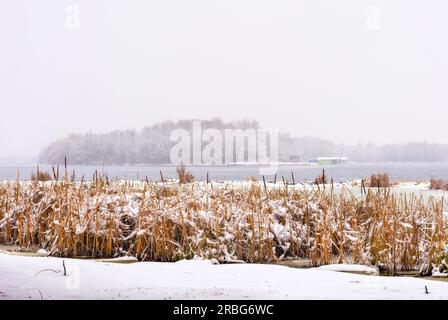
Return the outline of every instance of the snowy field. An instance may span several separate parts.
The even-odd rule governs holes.
[[[303,299],[448,299],[448,282],[404,277],[382,277],[374,275],[363,275],[337,271],[366,272],[376,273],[369,268],[361,266],[329,266],[313,269],[297,269],[280,266],[247,264],[216,265],[206,260],[181,261],[176,263],[156,263],[152,262],[132,263],[117,263],[86,260],[65,259],[66,275],[64,277],[63,258],[18,256],[3,252],[0,255],[0,299],[181,299]],[[424,292],[426,286],[429,293]]]

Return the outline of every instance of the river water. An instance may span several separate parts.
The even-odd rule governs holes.
[[[294,164],[280,165],[277,172],[277,179],[281,180],[282,175],[291,182],[291,175],[293,171],[296,182],[311,181],[325,170],[328,177],[332,177],[335,182],[343,182],[355,179],[367,178],[376,173],[388,173],[393,180],[425,181],[433,178],[448,179],[448,163],[349,163],[340,165],[329,166]],[[176,178],[176,166],[170,165],[137,165],[95,166],[75,165],[77,166],[68,166],[68,171],[71,175],[74,169],[78,181],[84,174],[85,180],[90,180],[96,171],[106,173],[109,178],[132,179],[140,179],[159,180],[161,170],[164,177]],[[187,166],[186,168],[199,180],[206,179],[207,171],[211,180],[242,180],[252,177],[260,178],[259,166]],[[36,164],[2,163],[0,167],[0,180],[16,180],[18,173],[21,180],[29,179],[32,172],[36,172]],[[46,170],[51,173],[53,168],[48,165],[39,165],[40,170]],[[64,169],[61,165],[60,169],[61,175]],[[272,181],[272,176],[267,178]]]

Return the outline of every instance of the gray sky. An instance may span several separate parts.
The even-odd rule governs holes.
[[[202,0],[137,1],[97,0],[0,0],[0,157],[11,155],[32,155],[49,142],[72,132],[101,132],[114,129],[137,128],[167,119],[221,117],[226,120],[256,118],[265,127],[283,129],[297,135],[312,135],[346,143],[370,142],[379,143],[422,141],[448,143],[448,134],[445,128],[448,103],[448,18],[448,2],[444,0],[302,0],[224,0],[220,1]],[[79,9],[79,29],[77,29],[76,9]]]

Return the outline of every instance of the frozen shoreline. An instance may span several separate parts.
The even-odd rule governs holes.
[[[209,300],[220,299],[268,299],[272,300],[283,299],[448,299],[448,283],[428,280],[404,277],[399,278],[352,274],[318,269],[297,269],[273,265],[242,264],[230,265],[214,265],[211,261],[205,260],[180,261],[176,263],[166,263],[146,262],[127,264],[100,262],[88,260],[65,259],[49,257],[29,257],[0,253],[0,299],[129,299],[205,299]],[[67,276],[63,275],[63,259],[67,269]],[[424,293],[426,285],[430,294]],[[344,265],[336,269],[344,270]],[[348,271],[353,267],[347,265]]]

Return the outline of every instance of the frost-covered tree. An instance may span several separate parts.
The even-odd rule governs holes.
[[[65,138],[55,141],[41,151],[39,158],[40,163],[61,164],[66,156],[70,164],[137,164],[170,163],[170,152],[175,142],[170,141],[170,136],[173,130],[181,128],[191,132],[194,120],[181,120],[179,121],[167,121],[145,127],[139,131],[133,130],[116,130],[108,133],[98,134],[89,133],[81,134],[72,134]],[[279,161],[289,161],[292,155],[306,161],[321,156],[331,156],[348,157],[351,161],[368,162],[379,162],[383,161],[396,162],[448,162],[448,145],[421,143],[411,143],[399,145],[391,145],[379,146],[372,144],[360,144],[352,146],[335,144],[330,141],[312,137],[294,137],[284,132],[279,135]],[[261,127],[256,120],[246,120],[231,122],[225,122],[219,118],[213,118],[209,120],[201,120],[202,131],[209,128],[218,129],[223,133],[225,129],[257,129]]]

